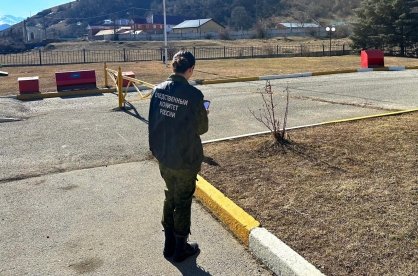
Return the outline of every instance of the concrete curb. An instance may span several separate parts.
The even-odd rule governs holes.
[[[16,96],[17,99],[22,100],[37,100],[47,98],[63,97],[82,96],[90,96],[103,94],[108,93],[113,93],[117,92],[117,88],[97,88],[99,89],[85,90],[76,90],[72,91],[54,92],[43,93],[25,94],[20,94]],[[151,89],[145,86],[138,86],[139,91],[140,90],[148,90]],[[130,87],[127,92],[129,93],[133,92],[137,92],[137,91],[134,87]]]
[[[261,224],[242,209],[199,175],[198,176],[198,180],[196,186],[195,196],[201,201],[204,206],[210,209],[212,213],[226,225],[238,239],[248,247],[249,241],[250,231]]]
[[[406,66],[405,69],[408,70],[413,70],[418,69],[418,66]]]
[[[413,112],[417,112],[418,108],[414,109],[411,109],[407,110],[390,112],[386,113],[371,115],[366,116],[356,117],[345,119],[330,121],[326,122],[307,125],[298,126],[289,128],[287,128],[287,130],[291,130],[305,128],[314,127],[324,125],[337,123],[354,121],[358,120],[374,118],[380,117],[397,115],[407,113]],[[261,131],[263,132],[258,132],[247,134],[228,137],[224,138],[208,140],[202,142],[202,144],[206,144],[225,141],[255,136],[262,135],[270,133],[270,131]]]
[[[81,96],[86,96],[99,95],[105,93],[112,93],[116,92],[116,89],[93,89],[91,90],[78,90],[72,91],[54,92],[44,93],[24,94],[20,94],[15,97],[19,100],[38,100],[46,98],[64,97]]]
[[[312,76],[312,73],[310,72],[306,72],[304,73],[287,74],[281,75],[271,75],[261,76],[260,75],[259,80],[267,80],[280,79],[295,78],[304,77],[308,77]]]
[[[314,72],[309,72],[289,74],[277,75],[269,75],[256,77],[236,78],[226,79],[204,80],[196,80],[190,83],[193,85],[199,85],[216,84],[236,82],[256,81],[263,80],[268,80],[281,79],[294,78],[315,76],[319,76],[337,74],[354,73],[361,72],[384,71],[400,71],[418,69],[418,66],[407,67],[405,66],[388,66],[390,67],[372,68],[346,69],[328,71]]]
[[[202,80],[201,83],[202,85],[215,84],[223,83],[238,82],[255,81],[259,80],[259,77],[245,77],[241,78],[224,79],[206,80]]]
[[[275,236],[264,228],[255,228],[250,232],[249,248],[252,253],[265,264],[275,273],[278,275],[288,275],[309,276],[324,275],[314,266],[288,246]]]
[[[260,223],[247,213],[208,182],[200,176],[198,176],[195,195],[210,211],[228,227],[237,238],[247,246],[251,252],[274,272],[278,275],[306,276],[325,275],[300,255],[267,230],[260,227]],[[289,129],[297,129],[359,120],[396,115],[414,112],[418,112],[418,108],[406,110],[366,116],[337,120],[315,124],[295,127]],[[268,131],[236,136],[226,138],[204,141],[203,144],[235,139],[264,134],[269,133]]]

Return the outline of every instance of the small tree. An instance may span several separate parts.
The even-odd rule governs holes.
[[[269,129],[276,145],[284,145],[289,143],[288,135],[286,131],[287,121],[289,106],[289,87],[286,87],[284,91],[286,99],[284,105],[284,109],[283,118],[280,118],[280,113],[278,109],[279,103],[275,102],[275,101],[271,85],[269,80],[267,80],[264,90],[260,92],[263,100],[262,108],[260,108],[258,115],[255,111],[251,110],[250,111],[254,118],[260,122]]]
[[[233,8],[231,12],[230,24],[237,30],[242,29],[248,29],[251,27],[252,23],[248,18],[250,17],[245,7],[241,6],[236,6],[238,7]]]
[[[255,28],[255,38],[259,39],[263,39],[267,37],[267,31],[263,23],[263,22],[260,21],[256,23]]]

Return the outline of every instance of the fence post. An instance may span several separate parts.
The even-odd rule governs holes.
[[[86,63],[86,49],[83,49],[83,62]]]
[[[300,48],[301,58],[303,55],[303,46],[301,43]]]
[[[323,43],[322,47],[323,49],[323,56],[325,56],[325,45]]]
[[[346,54],[345,53],[345,44],[343,44],[342,47],[342,55]]]
[[[279,53],[279,45],[277,45],[276,48],[276,54],[278,57]]]
[[[193,56],[197,57],[196,56],[195,51],[196,49],[195,45],[193,48]]]
[[[39,64],[42,65],[42,54],[40,48],[39,51]]]
[[[124,62],[126,62],[126,50],[124,47],[123,50]]]
[[[226,46],[224,46],[224,58],[226,58]]]
[[[109,87],[108,84],[108,80],[107,65],[105,61],[104,63],[104,73],[105,87],[109,88],[107,87]]]
[[[254,46],[251,46],[251,56],[253,59],[254,55]]]

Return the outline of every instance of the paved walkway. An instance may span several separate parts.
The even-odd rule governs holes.
[[[0,153],[0,275],[71,275],[81,273],[100,275],[270,275],[206,210],[198,204],[193,204],[192,239],[200,243],[202,250],[200,255],[180,265],[174,265],[163,258],[161,252],[163,240],[160,223],[164,184],[158,172],[157,165],[149,158],[146,120],[148,112],[148,101],[136,101],[135,95],[129,95],[136,109],[128,113],[112,111],[117,105],[117,98],[112,95],[67,99],[51,99],[24,103],[8,98],[0,98],[0,136],[2,140]],[[418,107],[416,89],[418,80],[416,71],[400,73],[368,74],[369,82],[361,81],[359,75],[328,76],[298,80],[271,82],[277,89],[290,83],[297,92],[292,97],[289,121],[290,126],[300,125],[350,117],[380,113],[386,109]],[[241,84],[225,84],[201,87],[205,94],[212,101],[209,133],[204,136],[206,140],[266,130],[249,113],[248,108],[258,108],[260,99],[256,89],[263,89],[264,81]],[[401,79],[399,86],[389,86]]]
[[[180,264],[171,263],[162,257],[163,234],[160,223],[164,184],[159,175],[157,164],[153,161],[143,161],[53,174],[0,184],[0,227],[1,231],[0,250],[0,275],[71,275],[83,273],[99,275],[272,275],[255,261],[253,257],[198,203],[193,204],[193,223],[191,240],[198,241],[201,247],[201,254],[196,258],[192,258]]]

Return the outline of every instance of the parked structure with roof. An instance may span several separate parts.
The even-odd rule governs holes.
[[[151,14],[144,19],[144,18],[137,18],[133,20],[132,25],[132,29],[137,30],[141,30],[148,33],[155,34],[163,33],[164,31],[164,17],[161,15],[157,15]],[[177,16],[166,16],[167,32],[170,32],[174,26],[176,26],[188,18]]]
[[[320,35],[321,31],[321,26],[317,24],[313,23],[306,23],[284,22],[280,22],[276,24],[276,29],[285,31],[285,35],[314,35],[312,34]]]
[[[304,23],[286,22],[281,22],[276,24],[276,28],[279,29],[286,29],[292,31],[298,32],[299,31],[305,31],[311,29],[316,29],[320,28],[320,25],[313,23]]]
[[[173,33],[187,34],[188,33],[217,33],[225,29],[225,27],[211,18],[207,18],[209,19],[203,19],[187,20],[173,27]]]
[[[87,26],[88,35],[89,39],[95,39],[97,34],[102,31],[107,30],[116,30],[121,28],[125,28],[131,25],[132,21],[128,19],[117,19],[114,21],[110,20],[112,19],[107,19],[100,22],[97,22],[93,24]],[[103,32],[98,36],[101,36],[105,34],[107,34],[110,32]]]

